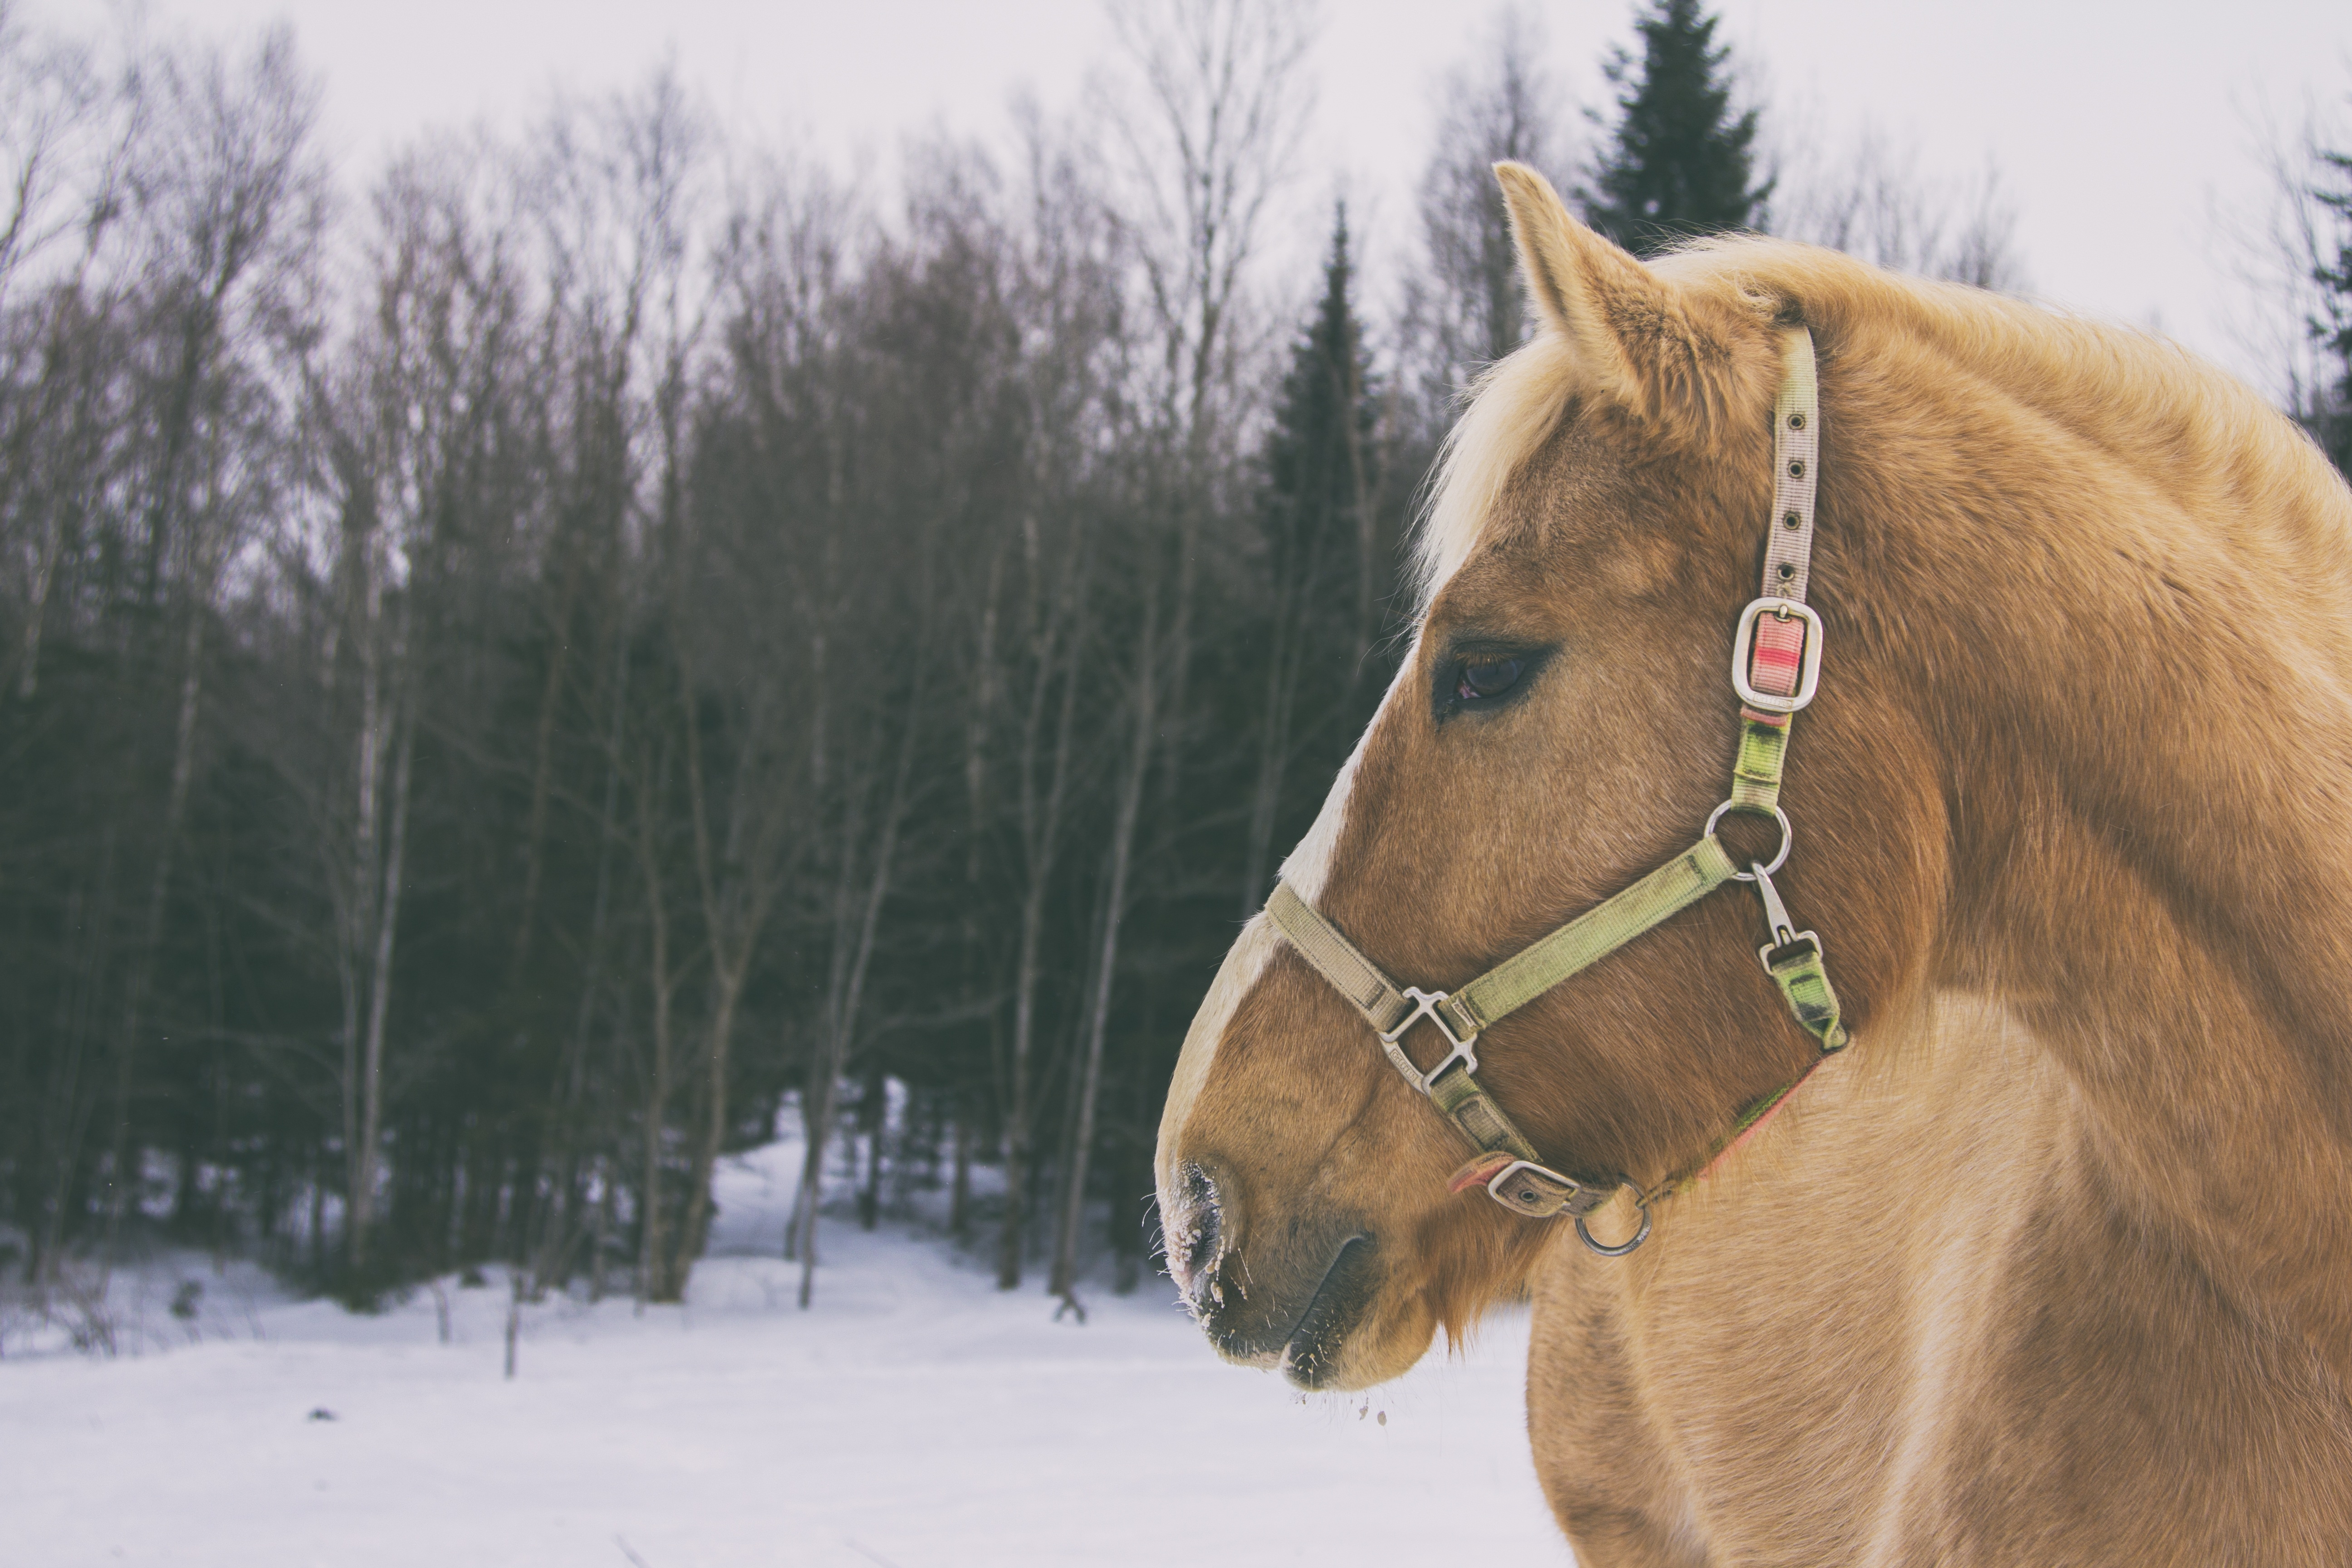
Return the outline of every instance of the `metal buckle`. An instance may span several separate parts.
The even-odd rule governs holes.
[[[1413,1010],[1392,1029],[1378,1035],[1392,1064],[1426,1096],[1437,1079],[1458,1060],[1467,1071],[1475,1073],[1479,1066],[1473,1047],[1478,1037],[1475,1032],[1466,1038],[1456,1037],[1437,1006],[1450,999],[1448,992],[1425,992],[1417,987],[1404,987],[1401,994],[1413,1003]],[[1423,1075],[1399,1045],[1402,1037],[1424,1016],[1436,1026],[1451,1048],[1448,1055],[1432,1070]]]
[[[1507,1194],[1504,1189],[1506,1183],[1522,1172],[1530,1173],[1567,1191],[1565,1203],[1571,1203],[1581,1189],[1581,1184],[1535,1162],[1522,1159],[1515,1160],[1496,1173],[1486,1185],[1489,1194],[1505,1206],[1522,1215],[1532,1214],[1534,1203],[1540,1201],[1538,1194],[1531,1190],[1523,1190],[1522,1195],[1529,1201],[1522,1203]]]
[[[1822,648],[1822,629],[1818,615],[1801,602],[1776,597],[1759,597],[1747,605],[1741,615],[1736,634],[1731,669],[1733,686],[1744,702],[1766,712],[1792,713],[1809,705],[1817,692]],[[1804,622],[1808,632],[1802,647],[1799,689],[1792,697],[1758,691],[1749,680],[1756,622],[1766,612],[1784,619],[1793,615]]]

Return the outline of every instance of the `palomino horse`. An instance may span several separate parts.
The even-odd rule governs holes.
[[[1396,1375],[1497,1300],[1533,1294],[1528,1419],[1542,1484],[1582,1563],[2352,1563],[2352,499],[2310,445],[2241,386],[2154,340],[1781,242],[1727,239],[1644,266],[1576,224],[1538,175],[1500,167],[1539,334],[1490,374],[1461,423],[1420,546],[1426,608],[1405,665],[1263,914],[1242,931],[1187,1037],[1160,1132],[1157,1180],[1173,1275],[1220,1351],[1314,1388],[1353,1388]],[[1818,673],[1819,700],[1790,721],[1801,677]],[[1724,1146],[1797,1081],[1778,1114]]]

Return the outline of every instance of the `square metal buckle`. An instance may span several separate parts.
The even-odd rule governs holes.
[[[1532,1176],[1562,1191],[1560,1207],[1573,1214],[1583,1214],[1597,1206],[1601,1197],[1588,1197],[1583,1184],[1530,1160],[1514,1160],[1486,1183],[1486,1189],[1493,1199],[1513,1212],[1532,1217],[1546,1217],[1543,1203],[1546,1196],[1540,1187],[1522,1182],[1523,1176]],[[1516,1188],[1510,1184],[1521,1182]]]
[[[1465,1038],[1456,1037],[1437,1007],[1450,998],[1445,991],[1425,992],[1417,987],[1405,987],[1401,994],[1414,1005],[1412,1011],[1392,1029],[1378,1035],[1392,1064],[1422,1092],[1428,1095],[1437,1079],[1458,1060],[1467,1071],[1475,1073],[1479,1066],[1473,1048],[1478,1037],[1475,1032]],[[1399,1045],[1402,1037],[1424,1016],[1435,1026],[1451,1048],[1448,1055],[1431,1071],[1423,1075]]]
[[[1792,713],[1809,705],[1817,692],[1822,649],[1822,628],[1817,613],[1797,601],[1765,596],[1750,602],[1742,612],[1737,630],[1731,667],[1732,682],[1744,703],[1766,712]],[[1761,616],[1769,613],[1784,619],[1792,615],[1805,623],[1806,635],[1802,649],[1799,689],[1792,697],[1758,691],[1749,679],[1756,625]]]

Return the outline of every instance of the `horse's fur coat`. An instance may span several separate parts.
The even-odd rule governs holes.
[[[1463,422],[1422,546],[1429,607],[1403,670],[1291,871],[1304,893],[1401,984],[1457,985],[1685,847],[1725,788],[1736,721],[1725,666],[1767,526],[1777,329],[1801,321],[1820,353],[1823,424],[1812,601],[1827,626],[1822,696],[1797,722],[1783,798],[1798,837],[1781,888],[1801,923],[1819,927],[1858,1043],[1698,1190],[1662,1205],[1647,1247],[1614,1261],[1444,1183],[1465,1151],[1384,1062],[1357,1016],[1256,921],[1196,1020],[1160,1131],[1160,1193],[1175,1272],[1222,1348],[1321,1386],[1378,1381],[1514,1289],[1536,1295],[1529,1417],[1540,1476],[1584,1563],[2352,1563],[2352,499],[2306,441],[2241,387],[2156,341],[1769,240],[1722,241],[1646,268],[1576,225],[1537,175],[1501,169],[1542,332],[1493,374]],[[1480,1077],[1553,1163],[1652,1181],[1701,1155],[1743,1105],[1811,1058],[1755,960],[1755,904],[1732,890],[1708,899],[1489,1031]],[[1509,656],[1528,665],[1509,700],[1466,709],[1446,699],[1462,663]],[[1594,1231],[1631,1229],[1622,1197]]]

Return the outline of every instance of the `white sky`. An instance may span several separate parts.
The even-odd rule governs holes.
[[[2234,226],[2214,216],[2259,211],[2268,187],[2256,153],[2261,122],[2296,126],[2312,105],[2352,125],[2352,6],[2342,0],[1720,0],[1724,37],[1789,124],[1815,125],[1832,156],[1864,131],[1916,149],[1923,169],[1962,177],[1993,163],[2019,215],[2017,246],[2037,294],[2086,311],[2157,326],[2245,374],[2263,374],[2230,326],[2246,314]],[[513,127],[562,87],[586,93],[632,83],[666,55],[730,118],[842,155],[862,149],[886,172],[901,133],[936,126],[990,136],[1003,131],[1010,94],[1026,86],[1050,109],[1073,103],[1089,66],[1111,52],[1098,1],[806,0],[151,0],[150,25],[216,36],[278,18],[293,24],[304,59],[325,78],[327,130],[355,184],[388,150],[423,129],[481,120]],[[1310,255],[1335,188],[1348,191],[1374,249],[1403,241],[1412,184],[1428,144],[1434,79],[1485,37],[1488,5],[1323,0],[1318,120],[1299,184],[1294,239]],[[1597,62],[1608,45],[1630,39],[1633,0],[1558,0],[1537,7],[1561,83],[1587,104],[1603,99]],[[28,0],[23,14],[79,31],[102,25],[119,0]]]

